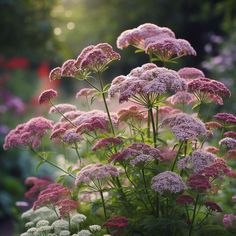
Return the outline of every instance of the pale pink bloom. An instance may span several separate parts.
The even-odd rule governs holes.
[[[58,113],[64,113],[72,111],[76,111],[77,109],[78,108],[74,105],[70,104],[58,104],[50,108],[49,113],[49,114]]]
[[[187,169],[192,169],[193,171],[193,172],[197,173],[204,169],[206,167],[214,163],[214,159],[217,157],[211,153],[200,150],[197,150],[193,152],[192,153],[191,155],[179,160],[178,163],[178,167],[180,170]]]
[[[192,55],[196,56],[196,52],[194,49],[187,40],[182,39],[170,38],[151,38],[151,40],[146,40],[145,45],[145,52],[149,54],[153,54],[157,56],[160,60],[165,61],[167,61],[173,57],[181,57],[187,55]]]
[[[70,129],[72,130],[65,131],[63,134],[62,138],[63,142],[70,144],[73,144],[81,141],[82,139],[81,135],[78,134],[75,129]]]
[[[173,105],[180,104],[185,104],[190,105],[196,102],[196,99],[194,95],[185,91],[180,91],[182,92],[178,92],[167,99],[167,103],[168,102]]]
[[[224,138],[219,141],[219,145],[222,146],[226,147],[228,149],[235,149],[236,147],[236,139],[228,137],[227,137],[225,138]]]
[[[56,91],[52,89],[48,89],[48,90],[43,91],[40,95],[38,100],[39,104],[45,103],[50,101],[52,99],[56,97],[57,97],[57,91]]]
[[[113,61],[114,60],[118,60],[120,59],[120,55],[116,52],[113,50],[112,46],[106,43],[101,43],[94,46],[88,46],[88,49],[84,49],[81,55],[78,56],[77,60],[74,65],[74,66],[78,68],[79,71],[103,71],[109,63]]]
[[[228,150],[225,156],[225,158],[227,158],[231,159],[232,158],[236,158],[236,149],[230,149],[232,150]]]
[[[38,148],[40,145],[42,137],[46,134],[48,130],[52,128],[52,126],[53,122],[43,117],[37,117],[30,119],[28,122],[18,125],[15,129],[11,130],[5,138],[3,148],[6,150],[13,147],[20,146],[30,146],[34,148]]]
[[[117,168],[114,166],[107,164],[105,164],[107,165],[98,163],[96,164],[90,164],[82,168],[78,174],[77,173],[75,184],[85,183],[89,183],[95,180],[103,180],[108,179],[112,177],[116,177],[119,176],[119,172]]]
[[[209,121],[211,122],[206,122],[205,125],[206,128],[209,129],[219,129],[223,127],[220,123],[213,121]]]
[[[236,196],[235,194],[232,198],[232,201],[235,202],[236,202]]]
[[[82,89],[78,92],[76,93],[76,97],[77,99],[81,97],[87,97],[95,94],[97,92],[95,91],[97,90],[88,88],[84,88]]]
[[[165,171],[153,177],[151,183],[151,188],[155,191],[161,194],[170,193],[178,193],[183,191],[188,188],[187,187],[185,183],[183,181],[181,177],[181,176],[174,172],[169,171]]]
[[[115,78],[111,85],[109,92],[109,96],[114,97],[115,93],[119,93],[119,99],[120,103],[127,101],[135,96],[147,97],[145,96],[149,94],[152,94],[156,96],[169,92],[176,93],[176,92],[185,90],[188,87],[185,81],[179,77],[178,73],[172,70],[162,67],[157,67],[155,64],[149,63],[142,66],[143,67],[138,67],[134,69],[126,76],[120,76]]]
[[[175,34],[168,28],[164,27],[160,27],[156,25],[150,23],[146,23],[139,26],[139,27],[128,30],[125,31],[121,33],[117,40],[117,46],[120,50],[121,49],[125,48],[131,45],[140,49],[144,50],[145,48],[145,40],[150,39],[148,38],[155,37],[159,38],[168,37],[175,38]]]
[[[158,110],[159,119],[160,121],[169,116],[173,114],[181,113],[183,112],[179,109],[174,108],[169,106],[161,106]]]
[[[49,75],[49,80],[51,81],[61,79],[61,68],[59,67],[57,67],[52,70],[51,71]]]
[[[215,154],[219,152],[219,148],[213,146],[209,146],[205,148],[205,151],[208,152]]]
[[[177,139],[182,140],[194,139],[198,137],[198,136],[205,135],[206,133],[206,129],[204,123],[200,120],[188,114],[183,113],[179,113],[177,114],[171,115],[167,117],[163,120],[161,125],[164,126],[169,127],[170,129],[175,135]]]
[[[80,115],[84,113],[83,111],[75,110],[75,111],[73,110],[71,111],[65,112],[62,117],[58,120],[61,122],[67,122],[67,119],[66,121],[65,117],[70,120],[72,121],[73,120],[80,116]]]
[[[188,85],[188,91],[194,94],[198,100],[206,102],[214,102],[218,104],[223,104],[222,96],[223,97],[229,97],[231,94],[228,88],[222,83],[218,81],[205,78],[201,77],[203,78],[198,78],[189,82]]]
[[[65,61],[62,66],[61,69],[61,76],[70,77],[75,77],[77,69],[74,65],[76,61],[74,59],[70,59],[66,61]]]
[[[180,76],[182,78],[186,80],[191,80],[202,77],[205,77],[204,73],[200,70],[196,68],[190,67],[185,67],[181,69],[178,72],[178,73]]]
[[[104,149],[105,148],[114,146],[122,144],[122,140],[120,138],[112,137],[107,137],[109,138],[105,138],[98,140],[92,148],[93,151],[96,151],[100,149]]]
[[[232,224],[234,223],[236,219],[236,215],[232,214],[225,214],[223,218],[223,223],[226,228],[228,228],[234,225]]]
[[[139,156],[141,155],[145,155],[152,156],[150,157],[154,160],[162,160],[162,156],[160,150],[156,148],[152,148],[152,147],[146,144],[142,143],[133,143],[133,144],[129,146],[121,151],[111,156],[110,161],[115,161],[113,162],[120,161],[129,161],[130,164],[130,160],[134,159]]]
[[[118,118],[119,122],[123,121],[126,122],[130,120],[133,121],[141,121],[145,120],[145,116],[144,111],[142,111],[140,107],[133,105],[132,106],[125,108],[120,109],[117,113],[118,114]]]

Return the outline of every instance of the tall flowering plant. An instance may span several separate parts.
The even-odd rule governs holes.
[[[217,195],[222,193],[221,188],[229,178],[236,178],[236,172],[229,167],[236,156],[236,116],[228,113],[218,113],[209,121],[201,121],[201,103],[212,103],[223,104],[223,97],[230,97],[230,91],[224,84],[205,77],[203,72],[195,68],[181,68],[178,72],[162,66],[175,62],[179,57],[197,54],[188,41],[176,38],[174,33],[170,29],[147,23],[122,33],[117,39],[117,47],[123,49],[131,45],[149,56],[149,62],[132,70],[128,75],[118,75],[110,85],[105,85],[101,74],[109,67],[111,62],[120,59],[120,55],[107,43],[103,43],[86,47],[76,59],[68,59],[63,65],[52,70],[49,76],[49,80],[59,80],[65,77],[71,77],[88,84],[89,88],[84,88],[76,94],[76,98],[86,98],[89,107],[89,100],[98,100],[102,98],[104,109],[84,111],[71,104],[54,104],[54,100],[58,95],[56,91],[51,89],[42,92],[39,98],[39,104],[51,103],[50,115],[57,114],[59,119],[53,121],[43,117],[36,117],[23,124],[19,125],[6,136],[4,146],[6,150],[13,147],[22,146],[29,148],[40,160],[39,164],[48,163],[62,173],[57,179],[59,183],[54,183],[48,180],[32,177],[26,182],[34,186],[25,195],[35,199],[33,208],[23,214],[27,230],[22,236],[35,235],[81,235],[186,235],[190,236],[204,234],[213,230],[231,234],[236,216],[233,212],[225,212],[224,207],[214,200]],[[43,148],[42,141],[48,133],[54,146],[62,146],[73,150],[77,157],[77,162],[63,169]],[[114,108],[110,103],[116,100],[121,104]],[[91,221],[91,215],[97,216]],[[217,143],[213,147],[210,143]],[[90,218],[86,224],[86,217]]]

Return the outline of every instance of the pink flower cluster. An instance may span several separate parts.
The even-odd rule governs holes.
[[[192,152],[192,154],[178,161],[178,168],[182,170],[185,169],[193,169],[193,172],[197,173],[204,169],[206,167],[214,163],[214,159],[217,157],[211,153],[200,150],[195,150],[197,151]]]
[[[86,131],[94,131],[98,129],[101,131],[108,131],[110,127],[109,122],[109,120],[107,115],[105,112],[98,110],[91,110],[93,111],[84,112],[76,118],[73,122],[77,127],[77,128],[76,132],[81,133],[85,132]],[[112,122],[114,126],[117,126],[118,120],[116,114],[111,114],[111,116]]]
[[[185,67],[181,69],[178,72],[178,73],[180,76],[182,78],[188,81],[190,81],[197,78],[205,77],[204,73],[200,70],[196,68],[190,67]]]
[[[133,105],[132,106],[125,108],[120,109],[117,113],[119,122],[138,121],[143,121],[145,120],[145,116],[144,111],[142,112],[140,107]]]
[[[234,222],[236,222],[236,215],[232,214],[225,214],[223,218],[223,223],[226,228],[228,228],[232,226],[233,226]]]
[[[164,27],[160,27],[156,25],[149,23],[145,23],[136,28],[130,29],[125,31],[121,33],[117,40],[117,47],[121,49],[127,48],[130,44],[131,45],[140,49],[145,49],[145,41],[150,38],[155,37],[159,37],[161,38],[166,37],[170,37],[175,38],[175,35],[173,31],[168,28]]]
[[[77,109],[75,105],[69,104],[60,104],[56,105],[50,108],[49,113],[49,114],[58,113],[64,113],[72,111],[76,111]]]
[[[102,180],[110,178],[119,176],[119,170],[114,166],[107,164],[105,165],[97,163],[98,164],[90,164],[82,168],[78,174],[77,173],[75,184],[85,183],[89,183],[96,180]]]
[[[207,176],[197,173],[195,173],[191,175],[190,176],[188,180],[188,185],[191,189],[202,192],[203,191],[205,191],[211,188],[211,185]]]
[[[192,196],[188,195],[179,195],[176,200],[177,203],[181,205],[184,205],[187,204],[185,205],[192,204],[194,203],[194,198]]]
[[[221,207],[216,203],[211,201],[205,201],[204,204],[210,211],[222,212],[223,211]]]
[[[36,198],[40,192],[46,188],[47,188],[48,185],[51,184],[51,181],[47,178],[28,177],[25,181],[25,185],[30,186],[31,186],[29,190],[25,193],[25,197],[31,199]]]
[[[34,210],[40,207],[45,206],[50,207],[48,208],[58,209],[60,213],[60,216],[63,217],[67,216],[71,211],[76,209],[78,205],[77,202],[71,199],[71,195],[70,190],[59,184],[55,183],[53,184],[48,185],[46,189],[40,192],[38,198],[34,203],[33,208]]]
[[[232,114],[228,113],[216,113],[218,114],[214,115],[214,118],[218,120],[223,123],[230,124],[234,124],[232,125],[236,124],[236,116]]]
[[[227,137],[236,138],[236,132],[234,131],[228,131],[224,133],[224,136]]]
[[[127,218],[123,216],[114,216],[112,217],[106,221],[103,225],[104,226],[108,228],[112,231],[113,235],[121,235],[122,231],[128,226],[128,218]]]
[[[115,60],[119,60],[120,56],[117,52],[113,51],[113,50],[112,46],[106,43],[102,43],[95,45],[91,45],[83,49],[81,53],[78,56],[76,60],[74,59],[70,59],[63,63],[62,67],[58,67],[53,69],[50,73],[49,78],[51,81],[57,79],[61,79],[62,76],[69,77],[73,77],[80,76],[81,78],[85,78],[91,71],[95,71],[96,72],[105,70],[107,65],[111,62]]]
[[[77,99],[81,97],[86,97],[94,95],[96,92],[96,91],[97,90],[88,88],[84,88],[80,90],[78,90],[80,91],[76,93],[76,97]]]
[[[109,138],[105,138],[98,140],[92,148],[93,151],[96,151],[100,149],[103,149],[118,145],[122,144],[122,140],[120,138],[112,137],[107,137]]]
[[[178,92],[170,97],[168,97],[167,102],[168,102],[173,105],[180,104],[185,104],[190,105],[196,102],[196,97],[192,94],[185,91],[180,91],[182,92]]]
[[[224,138],[219,141],[219,145],[222,146],[226,147],[228,149],[235,149],[236,147],[236,139],[228,137],[227,137],[225,138]]]
[[[111,97],[115,94],[119,92],[120,93],[119,98],[120,103],[130,100],[129,99],[138,95],[143,95],[144,97],[149,94],[160,95],[165,93],[170,92],[174,93],[180,91],[185,90],[187,87],[185,80],[181,79],[177,72],[168,69],[163,67],[158,67],[154,64],[150,63],[146,63],[142,67],[138,67],[134,69],[126,76],[119,76],[114,79],[109,90],[109,94]]]
[[[57,91],[56,91],[52,89],[48,89],[50,90],[46,90],[41,93],[38,100],[39,104],[42,104],[48,102],[52,99],[56,97],[57,97]]]
[[[38,148],[40,146],[42,137],[46,134],[48,130],[52,128],[52,126],[53,122],[43,117],[37,117],[30,119],[28,122],[18,125],[15,129],[11,130],[5,138],[3,148],[6,150],[13,147],[20,146],[29,146],[34,148]]]
[[[193,80],[188,83],[188,91],[194,94],[198,100],[206,102],[214,102],[218,104],[222,105],[223,103],[222,97],[229,97],[231,94],[228,88],[222,83],[218,81],[209,79],[204,77],[200,78],[197,78]]]
[[[183,181],[181,177],[181,176],[174,172],[169,171],[165,171],[153,177],[151,183],[151,188],[155,191],[161,194],[170,193],[178,193],[184,191],[187,187],[185,183]]]
[[[206,129],[203,122],[196,118],[195,118],[188,114],[182,113],[176,113],[178,114],[171,115],[163,119],[161,126],[168,126],[175,135],[178,140],[185,140],[194,139],[201,135],[205,135],[206,133]]]
[[[168,28],[164,27],[160,27],[153,24],[147,23],[139,26],[139,27],[124,31],[117,39],[117,47],[121,49],[125,48],[131,45],[139,49],[143,50],[147,53],[156,55],[160,59],[165,61],[176,55],[179,57],[186,55],[196,55],[195,49],[193,49],[188,41],[181,39],[176,39],[174,33]]]
[[[133,143],[133,144],[121,151],[111,156],[110,161],[119,162],[125,161],[129,161],[130,164],[134,166],[137,164],[141,163],[139,162],[145,163],[146,161],[155,160],[162,160],[163,158],[159,149],[150,147],[149,145],[142,143]]]

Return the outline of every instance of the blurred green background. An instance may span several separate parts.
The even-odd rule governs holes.
[[[0,13],[1,17],[0,26],[0,141],[2,146],[5,134],[18,123],[26,121],[30,117],[43,114],[46,110],[37,106],[37,97],[42,90],[49,88],[58,88],[65,98],[71,98],[79,88],[77,83],[70,79],[62,81],[59,88],[57,83],[50,84],[48,80],[48,73],[53,67],[60,66],[67,58],[76,58],[79,53],[85,46],[102,42],[108,42],[116,48],[116,39],[122,31],[148,22],[171,28],[178,38],[187,39],[197,51],[197,57],[186,57],[182,59],[173,68],[178,69],[184,66],[192,66],[203,70],[208,77],[224,82],[232,90],[232,96],[223,107],[217,106],[212,106],[205,111],[205,116],[210,117],[214,112],[225,111],[236,112],[236,96],[234,92],[236,88],[236,4],[235,0],[175,0],[137,0],[133,1],[119,0],[0,0]],[[35,162],[25,150],[17,150],[5,152],[1,147],[0,155],[0,235],[17,235],[20,226],[16,224],[22,209],[16,206],[16,201],[24,200],[23,196],[25,189],[23,182],[26,177],[34,174]],[[114,63],[106,74],[106,79],[109,83],[114,76],[128,73],[131,68],[147,63],[147,56],[140,54],[134,55],[133,49],[129,48],[121,52],[122,59],[119,63]],[[38,174],[42,176],[48,174],[48,170],[43,168]]]

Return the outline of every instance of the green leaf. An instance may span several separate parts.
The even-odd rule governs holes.
[[[35,170],[37,173],[40,167],[45,161],[44,160],[40,160],[36,166],[35,169]]]
[[[137,49],[136,51],[135,49],[135,53],[140,53],[145,51],[141,49]]]
[[[56,179],[56,182],[61,183],[63,183],[65,178],[67,175],[60,175],[62,176],[58,176]]]

